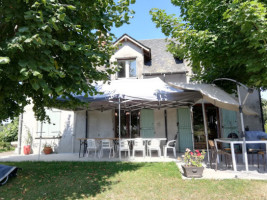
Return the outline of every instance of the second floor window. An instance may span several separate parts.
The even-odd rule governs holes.
[[[129,78],[138,76],[136,74],[136,60],[119,60],[117,61],[120,68],[119,72],[117,73],[117,77],[120,78]]]

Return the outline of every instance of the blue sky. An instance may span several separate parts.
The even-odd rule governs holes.
[[[152,22],[150,13],[148,12],[153,8],[157,8],[164,9],[169,14],[175,14],[179,17],[180,13],[180,9],[172,4],[171,5],[171,0],[136,0],[136,3],[129,8],[134,9],[135,13],[134,18],[130,19],[130,24],[128,25],[123,25],[122,27],[118,28],[113,28],[112,31],[116,36],[118,38],[124,34],[125,33],[126,33],[135,39],[140,40],[146,39],[167,38],[162,34],[160,29],[156,28],[155,24]],[[267,100],[267,91],[261,93],[263,98]]]
[[[136,0],[136,3],[130,6],[131,9],[135,11],[135,13],[134,18],[130,19],[130,24],[128,25],[123,25],[122,27],[118,28],[114,28],[112,31],[117,37],[118,38],[125,33],[138,40],[147,39],[165,38],[164,34],[162,34],[160,29],[157,29],[155,25],[152,21],[151,18],[152,18],[149,12],[152,8],[157,8],[164,9],[169,14],[173,14],[180,15],[180,9],[172,4],[171,5],[171,0]]]

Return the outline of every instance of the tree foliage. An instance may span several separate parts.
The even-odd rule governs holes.
[[[45,112],[44,107],[61,106],[76,106],[79,102],[71,96],[74,94],[93,94],[96,92],[92,86],[92,82],[96,80],[108,80],[109,75],[115,71],[109,63],[110,56],[113,54],[114,49],[112,42],[115,36],[110,31],[113,26],[119,27],[123,24],[128,22],[132,12],[129,8],[129,4],[135,2],[132,0],[91,0],[0,0],[0,111],[0,121],[4,120],[8,118],[13,118],[23,111],[23,108],[32,101],[35,114],[39,120],[45,120]],[[58,96],[71,100],[64,103],[57,103]],[[99,68],[99,66],[105,66],[105,68]]]
[[[11,123],[4,125],[2,131],[0,131],[0,142],[8,142],[17,141],[18,139],[18,126],[19,122],[18,118],[15,118]]]
[[[173,4],[180,7],[181,11],[181,18],[178,18],[173,15],[167,15],[164,10],[156,9],[151,10],[152,19],[165,35],[170,37],[176,40],[169,43],[168,48],[175,56],[190,60],[194,74],[194,79],[206,82],[211,82],[215,79],[225,77],[234,79],[250,86],[267,88],[267,11],[266,13],[267,4],[265,0],[170,0]]]

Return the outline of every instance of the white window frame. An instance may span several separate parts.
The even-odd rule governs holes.
[[[137,65],[136,58],[131,58],[133,59],[128,58],[130,59],[117,59],[117,62],[121,62],[124,61],[125,63],[125,77],[118,77],[118,71],[116,74],[117,79],[132,78],[134,79],[137,78]],[[130,68],[130,63],[131,61],[135,61],[136,65],[135,63],[136,73],[134,77],[130,77],[129,75],[131,74],[129,74]]]

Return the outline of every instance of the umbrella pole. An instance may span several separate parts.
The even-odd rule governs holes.
[[[120,144],[121,140],[120,142],[121,138],[121,99],[119,98],[118,106],[119,114],[118,113],[119,121],[119,134],[118,132],[119,138],[119,158],[121,161],[121,157]]]
[[[202,99],[202,110],[203,114],[204,128],[206,139],[206,145],[208,158],[208,162],[210,162],[209,148],[208,145],[208,136],[207,123],[205,109],[204,103],[204,99]]]
[[[238,96],[239,102],[239,109],[241,121],[242,135],[241,133],[243,140],[242,148],[243,156],[243,161],[245,162],[245,166],[247,172],[248,170],[248,163],[247,154],[246,143],[245,134],[244,121],[243,114],[241,97],[240,92],[240,87],[237,83]]]

